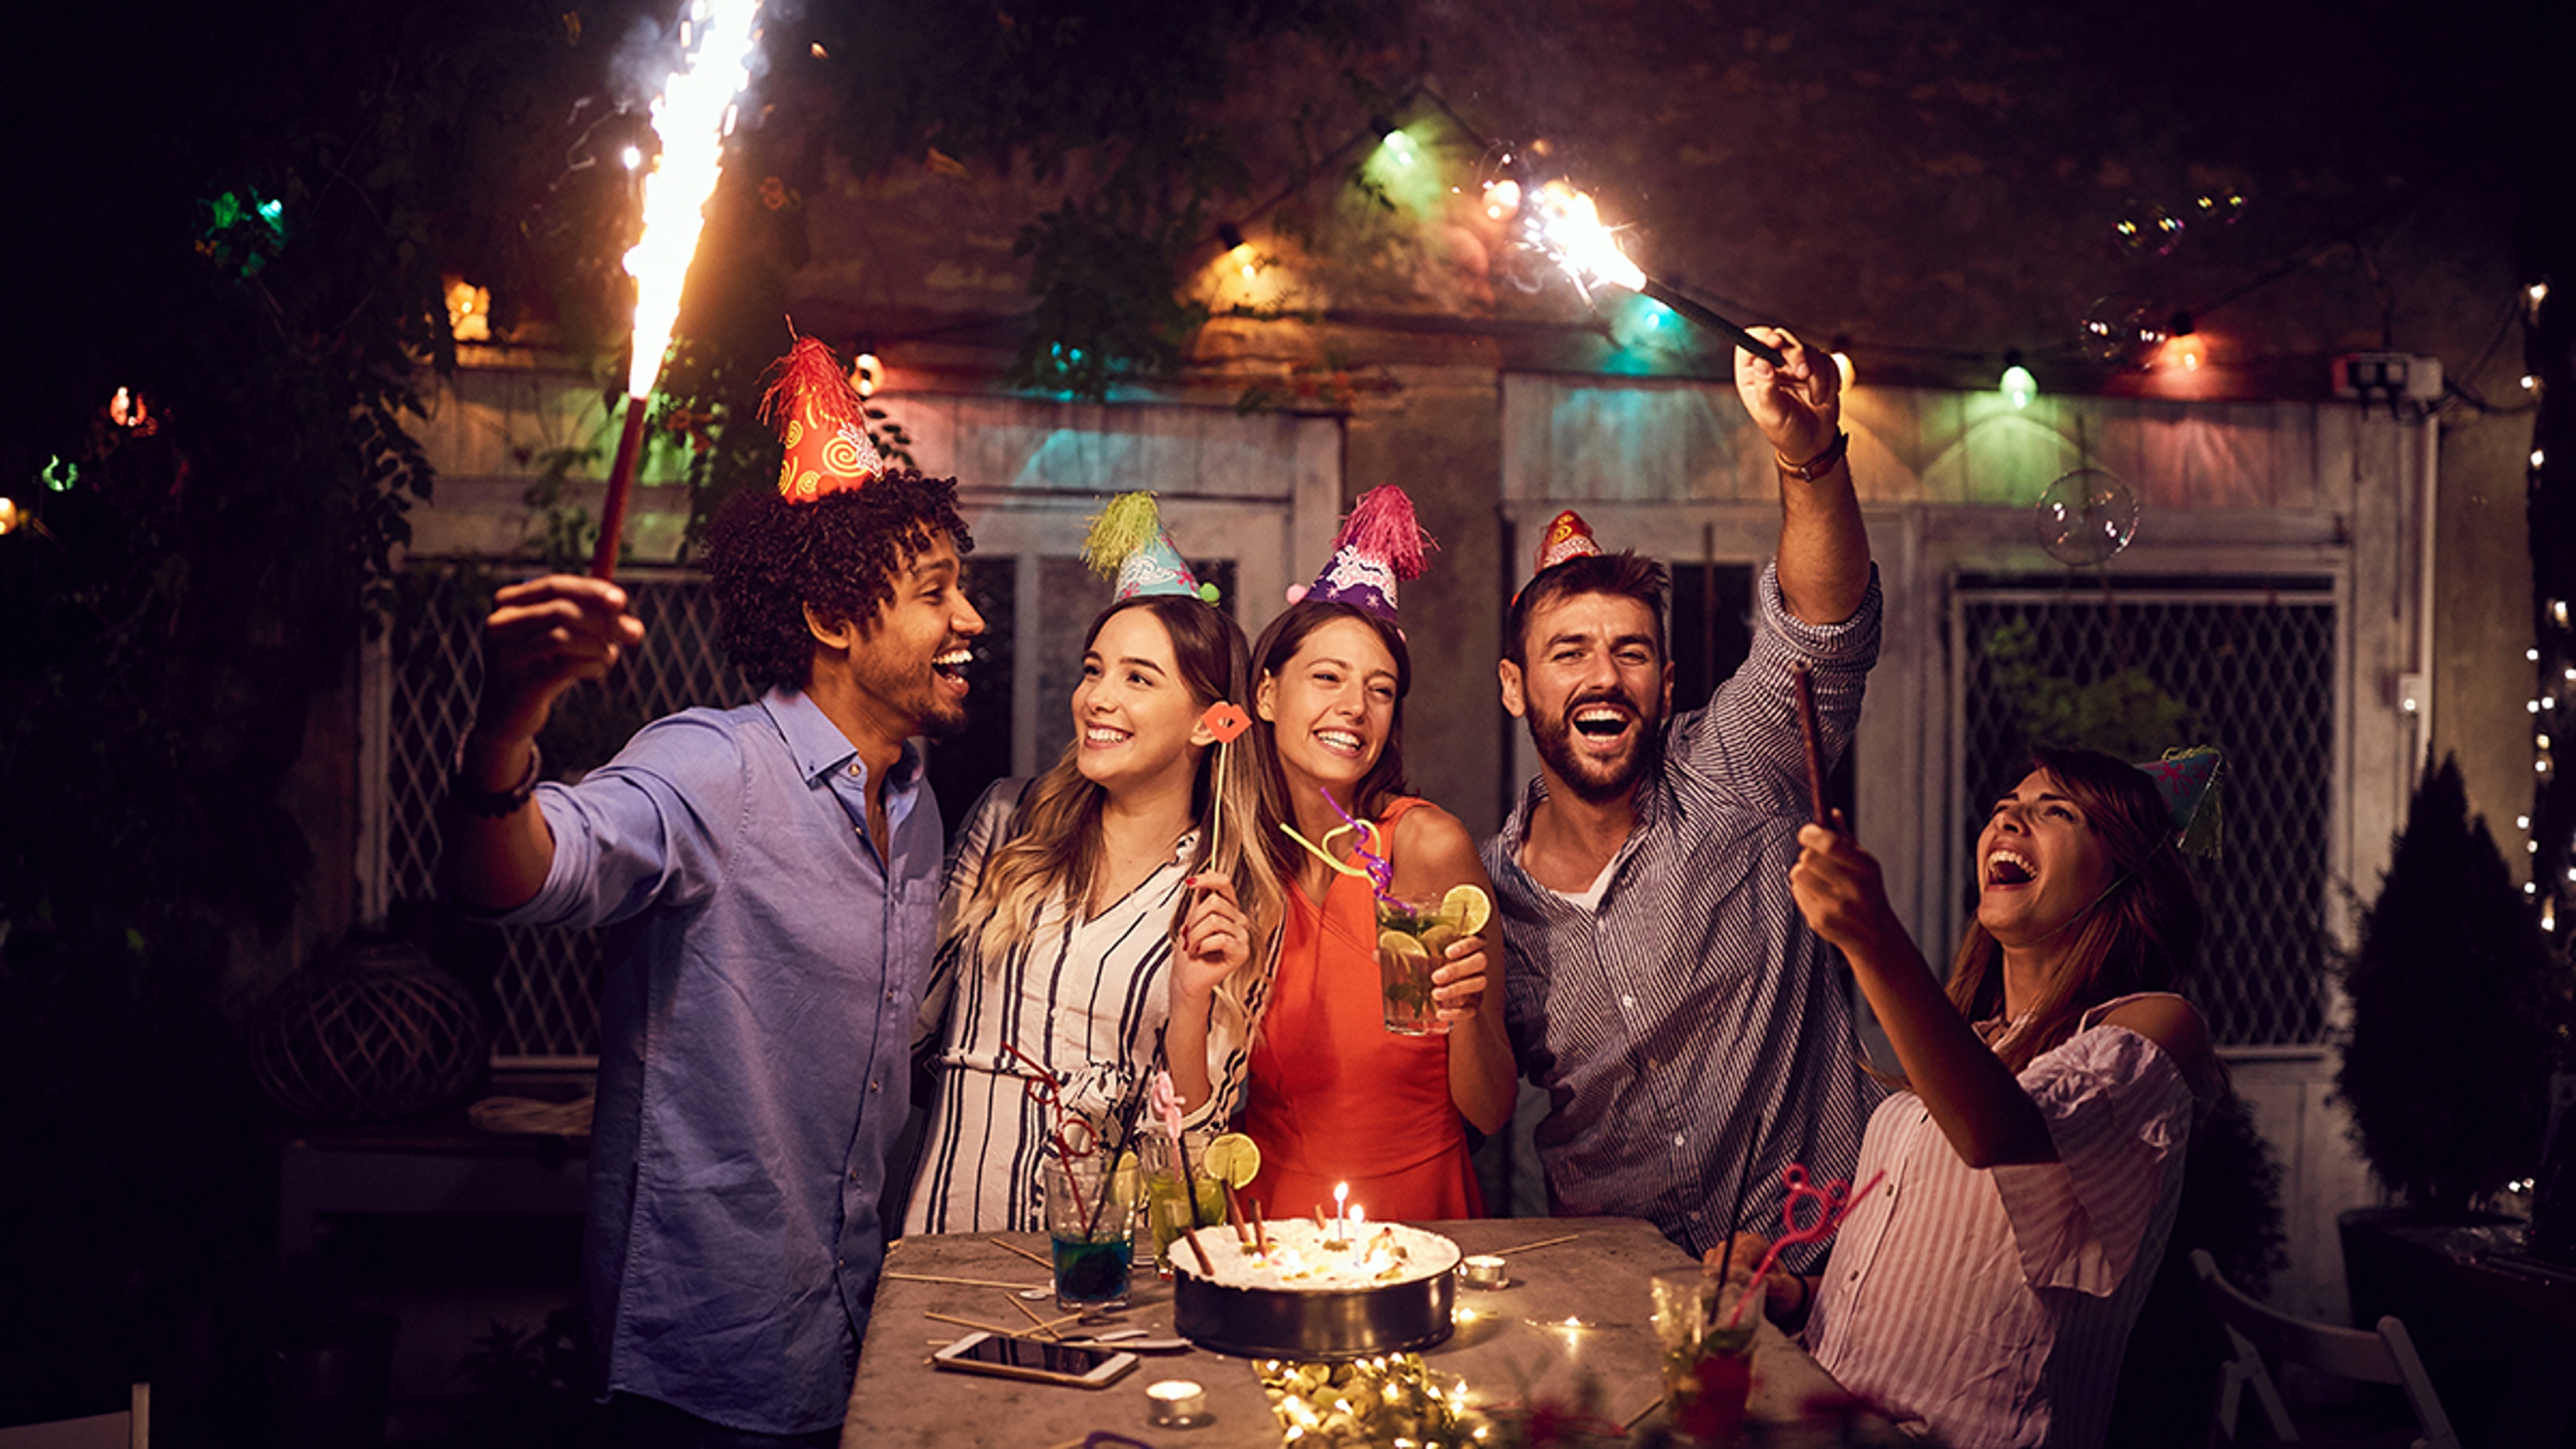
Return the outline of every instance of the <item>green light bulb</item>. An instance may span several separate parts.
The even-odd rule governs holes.
[[[2035,378],[2027,368],[2016,362],[2006,368],[2000,382],[2000,389],[2014,409],[2026,408],[2038,392]]]

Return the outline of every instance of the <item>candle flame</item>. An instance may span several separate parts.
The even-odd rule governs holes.
[[[1630,290],[1641,290],[1647,281],[1644,273],[1622,250],[1612,229],[1601,221],[1593,198],[1560,180],[1547,181],[1523,208],[1533,244],[1559,264],[1587,295],[1594,284],[1606,283]]]
[[[704,207],[722,171],[723,143],[732,126],[734,97],[747,85],[760,0],[696,0],[683,24],[684,47],[690,51],[679,70],[672,71],[650,108],[651,122],[662,147],[660,159],[643,178],[643,232],[624,258],[625,270],[638,281],[628,389],[631,398],[649,397],[676,324],[682,287],[704,223]]]

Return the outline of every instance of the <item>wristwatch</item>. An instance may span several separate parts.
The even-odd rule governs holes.
[[[467,782],[464,767],[466,744],[460,741],[447,792],[451,803],[467,814],[488,819],[503,819],[515,813],[531,800],[540,777],[541,753],[532,739],[528,746],[528,764],[520,780],[508,790],[496,792],[479,789]]]

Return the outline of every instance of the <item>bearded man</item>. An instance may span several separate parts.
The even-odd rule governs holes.
[[[1505,708],[1528,723],[1542,767],[1499,834],[1482,847],[1505,925],[1507,1022],[1521,1072],[1549,1098],[1535,1135],[1554,1213],[1643,1216],[1695,1256],[1748,1224],[1769,1231],[1780,1219],[1783,1167],[1800,1162],[1818,1182],[1850,1174],[1878,1087],[1859,1069],[1848,990],[1825,945],[1804,925],[1788,886],[1809,804],[1792,663],[1807,661],[1828,765],[1849,746],[1880,633],[1880,594],[1848,466],[1834,366],[1785,334],[1761,330],[1785,355],[1779,368],[1736,352],[1738,393],[1778,457],[1783,515],[1777,558],[1757,589],[1760,618],[1749,658],[1701,710],[1674,717],[1664,629],[1666,570],[1632,553],[1602,554],[1577,516],[1561,515],[1539,553],[1539,571],[1515,598],[1499,678]],[[1727,1222],[1740,1174],[1746,1174],[1743,1222]]]

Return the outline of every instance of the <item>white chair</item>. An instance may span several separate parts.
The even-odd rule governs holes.
[[[2250,1387],[2279,1442],[2301,1442],[2301,1437],[2265,1365],[2266,1357],[2344,1379],[2402,1386],[2421,1430],[2411,1449],[2461,1449],[2458,1440],[2402,1322],[2394,1316],[2382,1317],[2374,1333],[2317,1323],[2281,1314],[2247,1295],[2225,1279],[2207,1250],[2194,1249],[2190,1256],[2204,1299],[2228,1335],[2234,1356],[2222,1366],[2211,1431],[2212,1444],[2234,1444],[2243,1392]]]
[[[38,1424],[0,1428],[0,1449],[149,1449],[150,1386],[146,1382],[132,1385],[127,1410]]]

